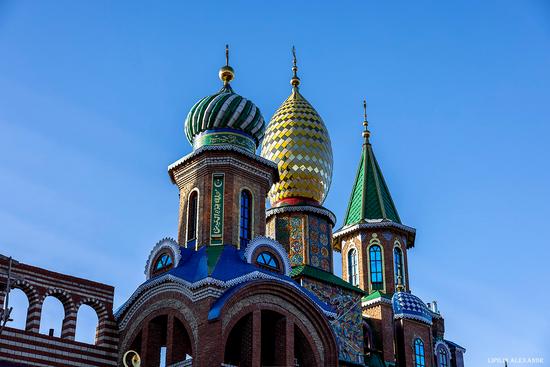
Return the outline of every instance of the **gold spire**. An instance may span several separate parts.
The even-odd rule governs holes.
[[[364,138],[364,142],[365,144],[369,144],[370,131],[368,129],[367,110],[367,106],[366,99],[363,100],[364,117],[363,126],[364,126],[364,130],[362,134]]]
[[[226,61],[226,65],[220,68],[219,73],[219,77],[224,83],[224,85],[228,85],[230,81],[234,80],[234,72],[233,68],[229,65],[229,46],[230,45],[226,44],[225,53]]]
[[[290,83],[293,87],[297,89],[300,83],[300,79],[297,75],[297,69],[298,71],[297,65],[296,50],[294,46],[292,47],[293,61],[293,65],[292,69],[293,73],[293,76],[290,82]]]

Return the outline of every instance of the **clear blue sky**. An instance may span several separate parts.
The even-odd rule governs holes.
[[[259,104],[267,120],[290,91],[290,47],[297,45],[302,91],[325,120],[332,139],[335,165],[333,183],[326,206],[343,218],[361,148],[361,100],[367,96],[373,145],[403,222],[418,229],[416,247],[409,253],[411,288],[423,301],[437,300],[446,319],[447,337],[466,347],[466,361],[468,366],[485,366],[489,357],[544,357],[550,362],[549,280],[549,240],[545,229],[550,218],[549,124],[550,120],[550,3],[543,1],[406,1],[270,2],[149,2],[71,1],[37,2],[0,0],[0,251],[23,262],[116,285],[116,305],[120,305],[143,280],[143,269],[151,247],[164,236],[176,236],[178,195],[167,174],[166,166],[191,151],[183,132],[183,121],[190,107],[198,99],[219,89],[217,71],[224,61],[224,43],[231,44],[231,63],[236,71],[235,90]]]

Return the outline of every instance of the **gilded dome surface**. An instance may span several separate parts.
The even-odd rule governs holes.
[[[286,199],[304,199],[313,201],[317,204],[322,204],[329,190],[332,177],[333,161],[330,137],[322,119],[310,103],[298,91],[299,78],[295,75],[292,81],[293,89],[292,93],[278,109],[270,120],[266,130],[261,152],[262,156],[277,163],[280,175],[280,181],[273,185],[269,194],[271,205],[276,206]]]

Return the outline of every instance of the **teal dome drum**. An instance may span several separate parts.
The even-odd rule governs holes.
[[[225,84],[219,92],[213,95],[202,98],[192,107],[185,121],[185,131],[187,138],[195,149],[205,145],[233,145],[251,152],[255,152],[264,135],[265,129],[264,119],[258,107],[251,101],[235,93],[227,81],[223,80]]]

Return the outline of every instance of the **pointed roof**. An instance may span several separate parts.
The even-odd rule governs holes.
[[[364,141],[359,165],[344,222],[344,226],[356,224],[368,220],[373,220],[377,219],[388,220],[401,224],[401,221],[373,151],[372,146],[369,141],[370,133],[367,127],[366,102],[364,102],[365,114],[365,119],[363,123],[365,128],[363,133]]]

